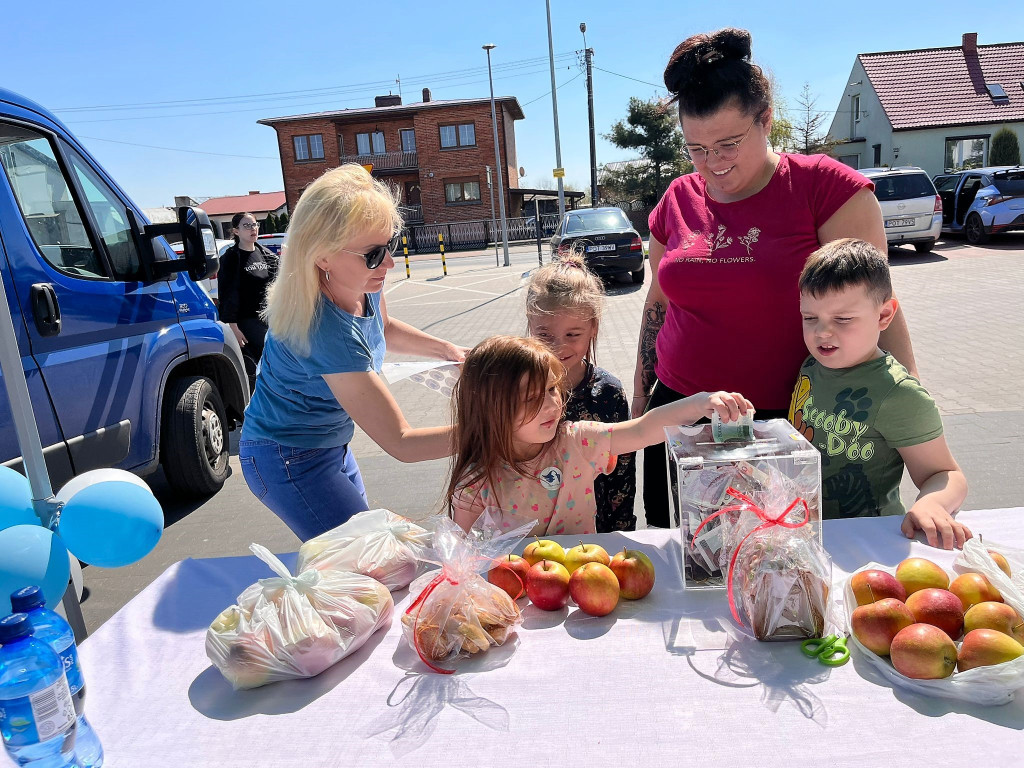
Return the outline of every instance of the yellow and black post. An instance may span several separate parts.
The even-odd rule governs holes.
[[[443,275],[447,277],[447,270],[445,258],[445,251],[444,238],[443,233],[439,233],[438,238],[439,236],[440,251],[443,270]]]
[[[407,236],[403,234],[402,238],[403,252],[405,264],[407,279],[411,278]]]

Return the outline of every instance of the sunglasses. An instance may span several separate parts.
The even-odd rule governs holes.
[[[357,252],[346,249],[338,249],[344,252],[362,256],[365,260],[367,268],[371,270],[378,268],[389,255],[393,255],[396,251],[401,241],[401,235],[396,233],[386,245],[376,247],[368,252],[364,253]]]

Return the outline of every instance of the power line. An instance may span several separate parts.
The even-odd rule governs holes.
[[[556,86],[556,90],[560,90],[563,86],[567,85],[582,76],[585,72],[581,72],[572,78]],[[528,101],[521,105],[521,106],[525,107],[550,95],[551,91],[550,90],[532,100]]]
[[[595,65],[592,68],[606,73],[614,75],[618,77],[650,85],[656,88],[663,89],[665,88],[664,84],[658,84],[625,75],[602,68]]]
[[[103,142],[175,152],[204,155],[233,158],[256,159],[279,161],[280,157],[258,156],[220,153],[196,150],[190,150],[137,143],[80,135],[79,138]]]

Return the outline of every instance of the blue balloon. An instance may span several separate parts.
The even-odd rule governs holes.
[[[146,487],[123,481],[105,481],[88,486],[75,493],[64,505],[61,511],[57,531],[66,546],[79,560],[96,566],[110,568],[125,566],[140,560],[154,548],[160,539],[163,529],[163,511],[158,501]]]
[[[40,525],[40,521],[35,513],[32,505],[30,484],[26,477],[8,467],[0,466],[0,531],[15,525],[32,524]]]
[[[17,525],[0,531],[0,615],[8,615],[11,611],[9,597],[12,592],[25,587],[34,585],[42,587],[47,607],[53,608],[59,603],[68,585],[70,574],[68,552],[61,540],[44,526],[36,525]]]

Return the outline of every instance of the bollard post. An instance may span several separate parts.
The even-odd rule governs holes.
[[[406,272],[407,279],[411,278],[407,236],[403,234],[402,238],[403,250]]]
[[[447,271],[445,257],[445,252],[444,237],[443,233],[439,233],[438,238],[439,236],[440,249],[443,272],[443,276],[447,276]]]

